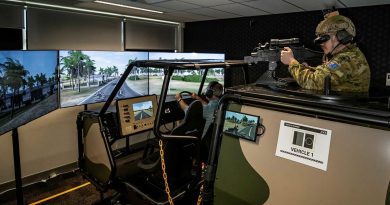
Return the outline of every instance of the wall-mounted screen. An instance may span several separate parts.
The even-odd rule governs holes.
[[[148,60],[148,52],[134,52],[100,51],[75,51],[60,51],[60,67],[61,107],[66,107],[87,104],[102,102],[106,101],[117,83],[122,74],[130,63],[137,60]],[[115,99],[129,98],[148,94],[148,77],[147,68],[134,68],[116,95]]]
[[[125,136],[136,133],[142,131],[152,129],[154,125],[155,116],[157,109],[157,95],[151,95],[149,96],[144,96],[132,98],[124,99],[120,99],[116,101],[116,105],[120,126],[121,135]]]
[[[257,137],[257,133],[259,122],[259,116],[256,116],[248,114],[237,112],[230,111],[226,111],[223,129],[223,132],[226,134],[238,137],[244,139],[252,141],[256,141]]]
[[[172,95],[182,91],[197,92],[203,75],[203,70],[196,71],[194,70],[176,70],[172,77],[169,85],[168,94]],[[226,55],[215,53],[178,53],[156,52],[149,52],[149,60],[192,60],[213,61],[215,62],[220,61],[224,61]],[[162,81],[161,79],[164,74],[163,69],[157,68],[149,68],[150,76],[150,89],[149,93],[158,95],[161,93]],[[206,87],[208,82],[213,81],[217,81],[223,84],[224,80],[224,72],[223,68],[214,68],[208,70],[206,81]]]
[[[58,69],[58,51],[0,51],[0,135],[31,121],[58,108],[58,83],[57,79]]]

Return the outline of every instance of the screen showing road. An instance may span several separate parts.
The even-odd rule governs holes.
[[[60,69],[61,107],[66,107],[87,104],[102,102],[106,101],[113,90],[122,74],[130,63],[137,60],[148,60],[148,52],[128,52],[106,51],[82,51],[64,50],[59,52],[60,56]],[[144,69],[134,68],[116,95],[115,99],[121,99],[134,97],[148,95],[148,74]]]
[[[58,51],[0,51],[0,135],[31,121],[58,108],[58,82],[57,78],[58,70]]]
[[[176,70],[173,74],[169,84],[168,95],[173,95],[177,93],[182,91],[197,92],[204,72],[203,68],[202,70]],[[180,53],[158,52],[149,52],[149,60],[174,60],[178,61],[183,60],[197,60],[215,62],[224,61],[226,55],[215,53]],[[164,76],[164,72],[162,68],[154,68],[150,67],[149,70],[150,75],[149,80],[150,87],[149,94],[155,94],[160,95],[163,81],[160,79]],[[224,80],[224,68],[213,68],[208,71],[206,78],[206,82],[217,81],[223,84]]]
[[[226,111],[225,119],[224,123],[223,132],[226,134],[235,136],[244,139],[252,141],[256,141],[257,137],[257,132],[259,121],[259,116],[256,116],[243,113],[230,111]]]
[[[136,120],[140,120],[152,117],[153,115],[153,106],[152,101],[143,101],[145,102],[141,102],[133,104],[134,119]]]

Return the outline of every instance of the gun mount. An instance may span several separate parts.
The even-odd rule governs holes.
[[[254,48],[250,56],[245,56],[244,59],[245,62],[251,64],[255,64],[259,62],[268,62],[268,70],[257,80],[257,84],[271,85],[278,84],[286,82],[279,82],[280,80],[276,77],[275,72],[278,66],[278,62],[280,61],[280,54],[284,47],[289,47],[292,49],[294,56],[299,62],[314,61],[320,62],[324,53],[306,48],[302,45],[301,46],[299,38],[290,38],[288,39],[270,39],[270,41],[263,44],[259,43],[259,46]]]

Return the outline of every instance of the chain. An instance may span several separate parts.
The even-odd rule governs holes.
[[[165,191],[168,197],[168,200],[170,205],[174,205],[172,198],[170,194],[170,191],[167,176],[166,171],[166,167],[164,157],[163,143],[161,139],[159,140],[160,154],[161,166],[163,173],[163,177],[165,185]]]
[[[161,139],[159,141],[160,154],[161,166],[163,172],[163,176],[165,187],[165,191],[168,197],[168,200],[170,205],[174,205],[173,200],[170,194],[170,191],[168,182],[168,178],[166,172],[166,168],[164,156],[163,143]],[[202,202],[203,184],[202,184],[200,188],[199,197],[198,195],[197,205],[200,205]],[[202,164],[202,179],[204,176],[205,166],[206,165]]]
[[[200,205],[202,202],[202,198],[203,200],[202,196],[204,187],[204,184],[202,184],[199,191],[199,197],[198,195],[197,205]],[[204,163],[202,161],[201,172],[202,170],[201,178],[203,178],[204,180],[205,168],[206,167]]]
[[[202,199],[203,185],[201,185],[199,194],[197,202],[197,205],[200,205],[202,203]]]

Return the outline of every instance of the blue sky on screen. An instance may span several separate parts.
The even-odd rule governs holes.
[[[0,63],[4,63],[5,62],[7,57],[17,60],[23,65],[25,69],[29,71],[29,75],[31,76],[35,76],[36,74],[45,73],[47,78],[48,77],[52,76],[57,68],[57,51],[0,51]]]
[[[224,54],[212,53],[178,53],[158,52],[149,52],[149,60],[166,60],[185,59],[212,59],[223,60],[225,59],[225,55]]]
[[[236,119],[241,120],[244,116],[244,114],[235,112],[227,111],[225,117],[226,118],[232,118],[230,117],[235,116]],[[257,122],[257,117],[249,116],[251,115],[246,115],[248,119],[248,121],[252,121]]]
[[[127,66],[129,59],[136,60],[147,60],[148,58],[148,52],[135,52],[129,51],[125,52],[115,51],[82,51],[84,54],[88,55],[91,59],[95,61],[95,66],[97,70],[98,71],[100,67],[103,68],[110,67],[115,65],[118,69],[120,74],[123,73]],[[60,58],[68,56],[68,51],[60,51]]]
[[[143,110],[146,109],[150,109],[148,108],[152,107],[152,101],[147,101],[143,102],[135,103],[133,105],[133,111]]]

